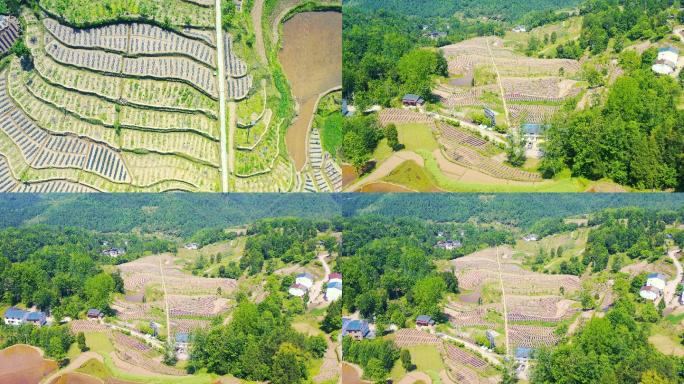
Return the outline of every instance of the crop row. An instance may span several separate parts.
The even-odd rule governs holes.
[[[50,127],[50,131],[62,133],[70,133],[80,136],[85,136],[113,147],[134,151],[139,150],[148,150],[162,153],[183,154],[213,164],[218,164],[219,149],[217,143],[205,137],[191,132],[163,131],[164,121],[171,119],[176,115],[180,116],[177,122],[182,118],[194,117],[203,119],[215,128],[215,123],[200,115],[192,115],[150,110],[143,110],[125,106],[120,108],[120,124],[130,126],[140,126],[144,123],[153,122],[157,125],[155,130],[121,129],[118,135],[112,125],[112,120],[105,121],[109,128],[80,119],[61,112],[66,109],[82,117],[93,119],[103,118],[103,116],[91,115],[83,116],[83,111],[72,111],[93,104],[105,104],[96,108],[102,110],[108,108],[115,114],[113,106],[96,97],[85,96],[77,93],[64,91],[57,88],[52,89],[37,76],[31,77],[30,86],[43,98],[37,99],[34,94],[26,90],[20,81],[21,76],[10,76],[11,81],[18,84],[12,87],[12,95],[26,113],[41,126]],[[59,105],[58,109],[48,103]]]
[[[0,116],[0,127],[17,145],[28,163],[40,168],[47,167],[50,163],[57,167],[72,167],[81,168],[99,174],[117,182],[125,182],[130,180],[126,167],[118,153],[105,146],[84,141],[80,139],[64,136],[56,136],[50,135],[39,127],[10,101],[6,81],[3,77],[0,81]],[[84,145],[72,145],[74,141],[82,142]]]
[[[147,57],[129,58],[116,54],[107,52],[69,48],[50,37],[46,37],[45,52],[56,61],[63,64],[109,74],[161,79],[169,79],[186,82],[203,92],[214,98],[219,97],[214,74],[211,69],[197,63],[190,59],[178,57]]]
[[[232,190],[239,192],[285,192],[291,190],[294,176],[294,170],[292,164],[286,161],[279,155],[275,160],[274,166],[272,167],[270,172],[249,177],[236,177],[232,178]]]

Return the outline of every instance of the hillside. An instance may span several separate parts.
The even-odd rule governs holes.
[[[106,232],[123,232],[135,230],[151,233],[163,232],[173,235],[187,236],[202,228],[243,225],[261,218],[287,216],[317,219],[327,217],[375,214],[391,217],[414,217],[438,221],[451,221],[464,222],[476,216],[480,222],[499,222],[528,226],[543,218],[572,216],[604,209],[632,205],[655,209],[678,209],[684,206],[684,196],[659,194],[599,194],[587,196],[575,194],[541,194],[375,194],[269,195],[247,194],[218,195],[204,194],[168,194],[160,195],[146,194],[124,195],[0,195],[0,212],[7,212],[6,218],[0,225],[4,227],[38,223],[65,226],[75,226]]]
[[[503,20],[514,21],[529,12],[536,11],[558,9],[577,5],[580,1],[574,0],[563,0],[559,1],[549,0],[513,0],[509,1],[487,0],[480,1],[470,0],[449,1],[445,0],[421,0],[410,2],[399,0],[348,0],[346,4],[372,10],[384,9],[407,15],[413,15],[421,17],[449,17],[456,13],[462,13],[468,17],[484,16]]]

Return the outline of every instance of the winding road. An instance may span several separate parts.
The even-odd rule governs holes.
[[[683,280],[684,276],[684,270],[680,262],[677,257],[678,252],[679,254],[679,249],[670,249],[668,252],[668,256],[673,262],[676,268],[676,278],[668,281],[665,287],[663,296],[667,307],[673,307],[679,304],[676,297],[675,296],[677,285]]]

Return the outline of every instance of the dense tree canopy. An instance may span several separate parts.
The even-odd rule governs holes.
[[[643,67],[635,68],[618,78],[609,91],[605,104],[578,111],[571,106],[557,115],[547,133],[546,155],[542,161],[541,168],[546,177],[551,177],[567,167],[576,176],[582,176],[591,179],[609,178],[619,183],[642,189],[684,188],[684,160],[681,156],[684,151],[684,113],[675,108],[682,90],[672,78],[655,75],[649,68],[652,61],[641,58]]]

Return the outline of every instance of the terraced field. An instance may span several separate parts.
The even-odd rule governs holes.
[[[554,113],[564,101],[580,94],[585,87],[571,78],[580,70],[579,61],[564,59],[543,59],[526,57],[504,46],[503,40],[499,38],[483,38],[479,37],[443,47],[443,52],[449,63],[449,72],[455,79],[438,87],[437,92],[445,106],[463,111],[481,111],[482,106],[503,112],[502,96],[506,100],[511,118],[510,125],[515,126],[525,123],[541,123],[549,120]],[[493,72],[492,62],[494,62],[501,76],[502,97],[498,82],[479,83],[476,74],[478,70]],[[486,47],[488,39],[491,51]],[[462,79],[472,79],[467,82]]]
[[[171,25],[184,24],[182,28],[167,29],[142,22],[128,22],[83,29],[63,24],[48,13],[36,14],[25,9],[22,15],[25,26],[24,40],[31,53],[31,60],[14,60],[0,75],[0,189],[16,191],[35,190],[74,192],[79,191],[220,191],[221,160],[219,97],[219,81],[226,82],[226,101],[240,105],[260,104],[261,109],[244,119],[227,113],[226,120],[250,121],[237,130],[234,146],[222,150],[232,153],[235,163],[229,178],[231,191],[290,191],[294,186],[294,174],[282,147],[282,119],[274,115],[272,104],[277,102],[267,69],[258,67],[240,57],[253,55],[245,41],[234,43],[230,33],[224,32],[225,78],[219,80],[213,2],[203,1],[180,1],[177,7],[189,9],[189,20],[180,23],[172,16]],[[251,72],[256,70],[259,74],[263,87],[256,87]],[[50,11],[53,3],[46,0],[43,5]],[[258,103],[250,103],[251,98],[258,99]]]

